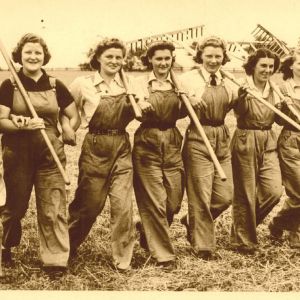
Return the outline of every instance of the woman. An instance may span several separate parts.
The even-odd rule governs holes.
[[[222,181],[211,159],[208,151],[194,124],[192,122],[187,130],[183,152],[183,157],[186,175],[188,203],[188,219],[186,216],[180,221],[187,227],[188,235],[188,239],[190,242],[194,253],[197,257],[208,260],[213,258],[216,245],[215,236],[214,220],[225,210],[229,207],[232,201],[233,191],[231,159],[230,148],[230,137],[228,127],[223,123],[226,115],[233,105],[233,91],[228,83],[223,77],[220,72],[220,67],[225,64],[229,59],[226,52],[226,44],[221,38],[214,36],[210,36],[197,45],[195,60],[200,65],[199,68],[184,74],[182,78],[185,87],[188,91],[191,102],[197,100],[202,104],[196,112],[213,149],[227,177],[227,181]]]
[[[28,94],[39,118],[28,118],[24,121],[21,116],[17,121],[23,126],[17,127],[11,120],[12,114],[30,116],[30,113],[15,82],[9,78],[2,83],[0,90],[0,130],[4,133],[2,138],[4,177],[7,195],[6,203],[2,211],[2,218],[4,230],[3,239],[3,255],[7,260],[11,260],[11,247],[19,245],[21,237],[21,220],[25,215],[33,186],[35,187],[38,224],[40,243],[40,255],[45,272],[65,271],[69,254],[69,241],[66,210],[66,194],[64,180],[42,137],[39,129],[45,128],[47,134],[61,162],[65,166],[65,155],[62,143],[59,139],[58,122],[58,112],[65,116],[62,126],[65,136],[72,135],[75,139],[75,131],[79,125],[79,118],[73,98],[62,82],[49,76],[42,67],[47,64],[51,57],[46,44],[42,38],[32,33],[23,35],[12,54],[13,60],[22,65],[18,75]]]
[[[240,96],[235,109],[237,120],[237,128],[234,134],[232,142],[232,156],[234,187],[232,242],[234,249],[242,253],[248,254],[252,254],[256,251],[257,243],[256,226],[261,223],[279,201],[282,193],[281,175],[280,170],[277,149],[277,137],[272,128],[276,114],[262,103],[245,92],[245,88],[249,89],[273,105],[277,102],[276,96],[270,86],[269,82],[271,75],[279,68],[279,59],[277,55],[266,49],[261,48],[247,58],[248,59],[244,66],[247,76],[242,88],[239,91]]]
[[[79,161],[79,171],[78,186],[76,191],[75,198],[69,207],[69,228],[71,251],[71,256],[76,255],[77,248],[84,241],[105,204],[108,195],[110,199],[111,215],[111,236],[113,264],[120,271],[129,270],[133,251],[134,239],[132,200],[133,195],[132,180],[132,170],[131,147],[128,134],[125,130],[126,126],[134,119],[134,112],[127,98],[126,91],[119,73],[122,67],[126,51],[125,45],[120,40],[113,38],[106,38],[99,42],[91,56],[90,65],[97,71],[91,75],[77,78],[71,85],[70,89],[80,109],[83,121],[87,124],[89,130],[85,137]]]
[[[300,164],[300,132],[280,118],[278,118],[278,122],[280,125],[284,125],[283,129],[279,137],[278,144],[279,159],[283,182],[287,196],[284,204],[282,208],[273,219],[269,225],[271,236],[279,238],[283,235],[283,231],[285,230],[289,231],[289,243],[291,248],[300,248]],[[283,74],[284,83],[281,88],[283,94],[287,96],[286,101],[282,103],[281,108],[282,112],[286,114],[297,122],[300,122],[290,111],[286,104],[288,103],[292,104],[297,111],[300,112],[300,50],[297,50],[282,63],[280,70]]]
[[[169,228],[172,223],[174,215],[179,212],[184,192],[184,177],[181,153],[182,136],[176,126],[176,121],[184,116],[181,111],[181,104],[170,75],[170,70],[174,61],[174,45],[167,41],[155,41],[148,45],[146,53],[142,58],[142,62],[151,72],[145,77],[140,78],[140,85],[142,89],[139,104],[144,113],[141,125],[136,132],[134,138],[133,158],[134,174],[134,187],[137,203],[143,227],[139,222],[137,226],[141,235],[141,246],[149,250],[159,266],[172,269],[176,266],[174,249],[170,237]]]

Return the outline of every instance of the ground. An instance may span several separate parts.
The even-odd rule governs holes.
[[[139,247],[138,240],[136,242],[132,264],[132,270],[126,274],[120,273],[115,270],[111,263],[109,217],[109,200],[102,213],[98,218],[89,236],[80,248],[78,258],[71,263],[67,274],[58,280],[50,280],[40,269],[40,264],[38,254],[39,243],[37,233],[35,198],[33,193],[28,211],[23,221],[23,234],[20,246],[14,249],[15,266],[11,268],[3,267],[6,277],[1,281],[0,290],[69,290],[132,291],[250,291],[300,291],[300,252],[290,249],[286,241],[279,243],[272,242],[269,238],[267,225],[271,218],[280,208],[285,197],[261,225],[257,228],[260,250],[255,256],[244,256],[231,251],[229,241],[231,222],[231,208],[222,214],[216,222],[217,250],[220,259],[213,261],[204,261],[193,256],[186,238],[185,228],[180,224],[180,217],[187,212],[187,199],[185,195],[181,211],[176,217],[171,227],[171,236],[178,260],[178,269],[168,272],[164,271],[155,266],[148,254]],[[78,173],[77,163],[80,151],[80,147],[85,133],[85,129],[79,129],[78,134],[78,143],[76,147],[65,147],[68,160],[67,171],[71,180],[71,184],[68,188],[69,202],[73,199]],[[56,71],[51,73],[68,85],[72,79],[79,75],[88,74],[77,71]],[[231,112],[226,119],[232,135],[235,125],[235,118]],[[131,123],[128,128],[131,138],[138,125],[137,121]],[[189,121],[185,119],[178,123],[181,132],[183,133]],[[8,76],[8,72],[0,72],[0,81]],[[135,218],[139,218],[136,205],[134,205]],[[277,81],[279,76],[275,75]]]

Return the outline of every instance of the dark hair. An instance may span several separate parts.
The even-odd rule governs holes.
[[[290,56],[286,57],[284,61],[283,61],[279,70],[279,71],[283,73],[283,80],[286,80],[290,78],[293,78],[293,71],[291,68],[296,59],[296,55],[299,55],[300,57],[300,49],[297,49],[293,51]]]
[[[153,67],[152,66],[151,62],[148,60],[151,59],[154,55],[156,50],[168,50],[171,52],[172,58],[172,66],[175,61],[175,55],[173,55],[173,51],[175,50],[175,46],[170,41],[162,40],[155,40],[157,41],[153,41],[149,44],[147,46],[145,53],[141,56],[141,60],[143,64],[143,65],[147,67],[147,69],[152,70]]]
[[[44,58],[43,65],[46,65],[49,61],[51,57],[51,55],[45,42],[41,37],[35,34],[31,33],[26,33],[28,34],[23,35],[14,49],[12,53],[12,55],[13,61],[22,65],[22,56],[21,58],[23,46],[27,43],[38,43],[42,46],[44,54]]]
[[[126,54],[126,48],[123,42],[117,38],[105,38],[99,42],[94,49],[91,54],[90,59],[90,64],[93,69],[100,70],[101,66],[98,60],[99,56],[106,50],[112,48],[122,49],[121,50],[124,58]]]
[[[269,58],[274,59],[274,68],[273,73],[275,73],[278,69],[280,64],[280,60],[278,56],[276,54],[269,50],[265,48],[258,48],[253,54],[249,55],[247,60],[243,67],[244,68],[247,75],[252,75],[254,74],[254,70],[260,58]]]
[[[196,50],[196,54],[194,58],[194,60],[195,62],[200,64],[203,63],[202,55],[205,48],[211,46],[217,48],[221,48],[223,52],[223,58],[222,65],[225,65],[228,61],[229,63],[230,59],[226,51],[226,42],[222,39],[216,36],[210,36],[200,41],[202,42],[197,43]]]

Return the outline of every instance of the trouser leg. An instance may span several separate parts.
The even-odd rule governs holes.
[[[184,171],[180,147],[175,147],[171,144],[167,144],[164,157],[163,176],[163,180],[165,189],[167,194],[166,213],[169,226],[171,225],[173,221],[174,215],[178,213],[181,207],[183,197],[184,189]]]
[[[211,207],[210,209],[213,219],[215,219],[232,204],[233,194],[233,184],[232,171],[231,158],[232,157],[228,156],[224,159],[220,159],[220,164],[227,178],[226,181],[222,181],[220,176],[216,170],[215,171],[214,179],[212,188]]]
[[[285,187],[287,198],[284,203],[282,209],[278,213],[273,219],[273,224],[277,227],[286,230],[294,232],[299,231],[300,221],[300,155],[297,140],[300,139],[299,135],[292,135],[288,132],[284,132],[289,136],[286,139],[284,136],[279,139],[279,154],[280,164],[282,175],[283,184]]]
[[[109,196],[111,205],[111,231],[112,253],[114,264],[121,269],[127,269],[130,265],[133,253],[133,249],[135,240],[133,222],[133,191],[132,174],[133,176],[131,157],[130,148],[128,152],[124,153],[118,160],[114,168],[111,187],[110,188]]]
[[[108,167],[108,160],[99,156],[99,157],[92,153],[93,143],[93,138],[89,133],[84,140],[81,155],[79,161],[79,170],[78,187],[77,187],[74,200],[69,204],[69,225],[70,245],[71,249],[76,249],[84,241],[91,229],[97,217],[101,212],[104,206],[108,194],[111,163]]]
[[[39,233],[40,253],[41,259],[44,266],[66,266],[69,255],[69,239],[66,208],[67,203],[65,185],[63,178],[58,169],[48,149],[44,149],[50,154],[46,155],[42,163],[41,163],[35,179],[35,185],[38,227]],[[63,147],[63,143],[58,140],[54,135],[48,134],[54,148],[62,164],[65,165],[65,156]]]
[[[231,232],[231,241],[234,246],[239,247],[252,247],[257,244],[256,227],[256,194],[257,162],[254,137],[254,133],[250,132],[237,130],[232,141],[233,146],[232,159],[233,176],[234,186],[234,195],[232,208],[233,224]]]
[[[6,204],[1,210],[3,229],[3,238],[2,243],[4,247],[8,248],[18,246],[20,242],[22,232],[21,221],[27,210],[30,197],[33,185],[34,164],[31,155],[29,142],[25,137],[13,136],[7,137],[7,136],[2,140],[3,146],[3,159],[4,177],[6,192]]]
[[[257,225],[261,223],[264,219],[279,202],[283,191],[282,187],[281,174],[279,164],[278,156],[276,151],[272,151],[268,152],[265,152],[263,156],[263,161],[259,171],[257,191],[257,196],[256,221]]]
[[[195,251],[214,250],[215,246],[214,224],[210,209],[212,191],[212,187],[214,176],[214,168],[213,164],[202,149],[203,145],[198,142],[191,141],[187,141],[184,147],[184,162],[187,182],[186,189],[187,187],[188,204],[189,224],[189,228],[192,246]]]

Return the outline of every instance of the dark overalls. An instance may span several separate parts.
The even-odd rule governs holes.
[[[223,79],[220,85],[212,86],[206,85],[202,97],[203,101],[207,104],[207,109],[203,112],[196,111],[199,119],[204,129],[206,135],[227,177],[227,181],[222,181],[216,169],[202,138],[198,132],[193,122],[192,122],[187,130],[185,142],[183,150],[183,157],[186,175],[188,203],[189,223],[189,234],[191,238],[191,244],[195,252],[202,251],[214,251],[216,242],[215,237],[214,220],[225,210],[231,205],[233,194],[232,169],[231,164],[230,141],[229,129],[224,123],[225,116],[231,108],[232,95],[225,86]],[[199,70],[200,75],[205,82],[205,79]]]
[[[257,243],[256,226],[261,223],[279,201],[282,194],[282,184],[277,149],[277,137],[275,131],[271,128],[275,117],[275,113],[263,104],[254,98],[239,101],[236,108],[237,120],[237,127],[232,140],[232,160],[234,184],[233,219],[232,236],[232,245],[238,248],[245,247],[251,249],[255,248]],[[273,92],[271,91],[265,100],[274,105],[275,101]]]
[[[174,214],[178,213],[180,209],[184,190],[184,174],[181,153],[182,137],[176,126],[176,121],[180,118],[182,118],[179,98],[174,89],[165,91],[153,90],[150,84],[148,102],[150,102],[156,111],[147,115],[138,129],[135,134],[134,141],[133,155],[134,177],[134,188],[138,207],[150,252],[153,257],[159,262],[171,261],[175,259],[174,250],[170,238],[169,227],[173,220]]]
[[[134,242],[133,211],[132,163],[131,152],[131,147],[128,133],[125,132],[125,128],[134,117],[133,111],[131,105],[127,103],[126,94],[122,94],[117,96],[101,96],[99,104],[92,118],[89,123],[89,131],[85,136],[79,161],[79,172],[78,185],[74,199],[69,208],[69,229],[71,249],[76,249],[84,241],[96,219],[104,207],[107,197],[109,195],[111,211],[111,231],[112,253],[114,264],[121,269],[125,269],[129,267],[132,258]]]
[[[33,184],[35,188],[36,202],[41,259],[44,266],[66,266],[69,254],[69,241],[66,210],[66,197],[65,184],[62,176],[39,130],[34,131],[23,131],[12,133],[5,133],[2,139],[3,155],[4,177],[7,194],[6,204],[2,213],[3,226],[4,230],[3,239],[3,247],[8,248],[19,245],[21,237],[21,220],[24,216],[27,210]],[[31,101],[39,117],[44,119],[47,134],[61,162],[65,167],[66,161],[63,142],[59,140],[59,133],[57,127],[57,122],[59,109],[56,97],[55,87],[50,90],[35,92],[28,92]],[[30,113],[18,89],[15,88],[12,108],[10,112],[17,115],[30,116]]]

